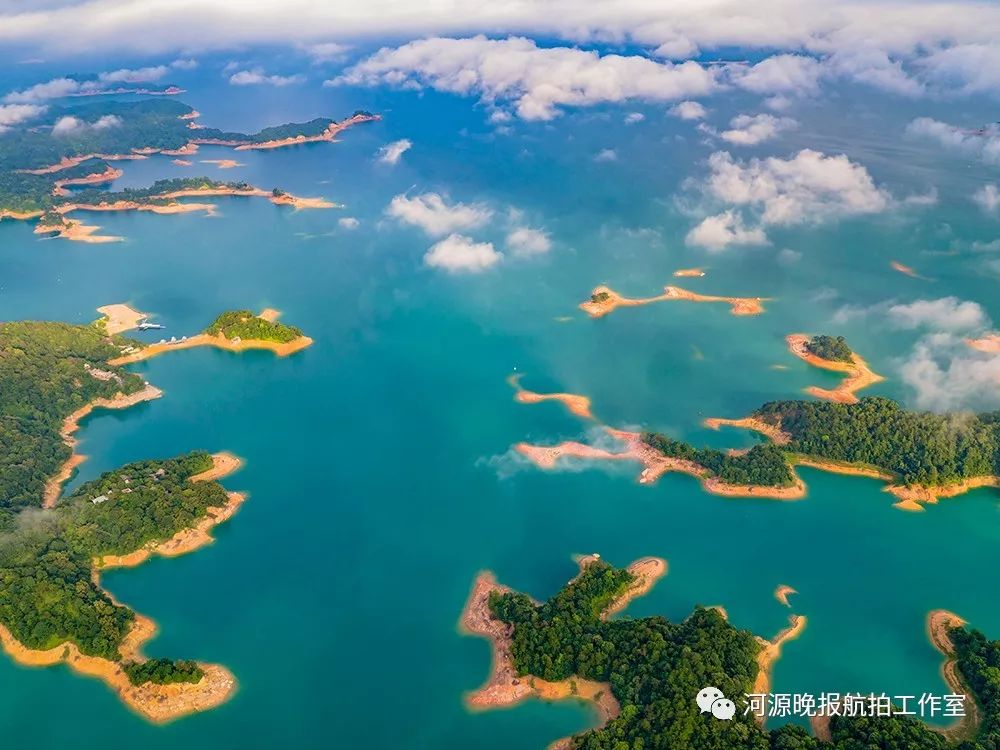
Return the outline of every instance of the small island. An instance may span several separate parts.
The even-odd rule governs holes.
[[[790,334],[786,339],[789,351],[812,366],[832,371],[845,373],[847,377],[834,389],[825,389],[813,386],[805,390],[815,397],[840,403],[854,404],[858,402],[857,392],[885,379],[873,371],[859,355],[851,350],[843,336],[836,337],[825,335],[810,336],[803,334]]]
[[[130,351],[122,351],[120,355],[110,360],[109,364],[119,366],[145,360],[166,352],[204,346],[210,346],[234,352],[253,350],[268,350],[280,357],[289,356],[311,345],[313,340],[296,327],[278,322],[279,312],[270,308],[256,314],[249,310],[235,310],[222,313],[201,333],[189,337],[173,338],[148,345],[132,346]]]
[[[739,316],[751,316],[761,314],[764,310],[763,303],[767,299],[758,297],[747,298],[743,297],[728,297],[698,294],[675,286],[665,286],[663,294],[653,297],[636,299],[624,297],[608,287],[603,285],[595,288],[588,300],[580,304],[579,308],[595,319],[609,314],[619,307],[640,306],[664,301],[683,300],[698,302],[722,302],[730,305],[732,314]]]
[[[512,374],[507,381],[515,390],[515,400],[520,403],[531,404],[547,401],[556,401],[563,404],[570,413],[584,419],[593,419],[590,399],[582,395],[567,393],[538,393],[527,390],[519,383],[523,375],[517,374]]]
[[[770,692],[770,673],[784,646],[804,631],[806,616],[790,615],[788,626],[771,641],[733,626],[719,608],[697,608],[683,622],[672,622],[661,616],[611,620],[610,614],[647,591],[666,570],[665,561],[648,557],[625,568],[615,568],[592,554],[581,559],[579,574],[543,604],[499,584],[490,572],[478,576],[460,621],[463,631],[488,638],[493,646],[493,667],[487,684],[469,694],[466,701],[475,708],[508,706],[530,697],[546,700],[573,699],[591,701],[600,716],[600,726],[551,745],[559,750],[617,750],[632,747],[777,750],[852,750],[856,748],[960,750],[993,747],[1000,734],[1000,695],[993,665],[1000,663],[1000,641],[990,641],[950,613],[929,617],[931,641],[945,656],[945,673],[950,692],[963,695],[969,716],[952,727],[937,730],[911,717],[897,714],[876,720],[840,715],[816,724],[816,737],[792,723],[767,731],[763,719],[742,711],[745,694]],[[732,721],[721,721],[701,711],[694,698],[704,686],[714,686],[737,703],[738,709]],[[979,745],[960,745],[974,739]]]

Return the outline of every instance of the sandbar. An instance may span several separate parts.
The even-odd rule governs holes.
[[[96,308],[105,317],[104,328],[109,335],[113,335],[137,328],[140,323],[148,317],[147,313],[138,311],[123,303],[116,303]]]
[[[914,269],[897,261],[894,260],[890,262],[890,267],[894,270],[915,279],[926,280],[931,280],[920,274]]]
[[[87,243],[100,244],[124,241],[122,236],[102,235],[96,234],[100,226],[83,224],[80,220],[64,219],[64,223],[48,225],[40,222],[33,230],[35,234],[53,234],[58,238]]]
[[[777,586],[774,592],[774,596],[777,601],[787,607],[791,606],[788,600],[788,596],[798,593],[797,590],[790,586],[782,584]]]
[[[216,165],[219,169],[228,169],[246,166],[245,164],[231,159],[202,159],[201,163],[212,164]]]
[[[1000,354],[1000,334],[989,334],[982,337],[975,339],[966,338],[964,341],[966,345],[975,350],[986,353],[996,354]]]
[[[57,503],[63,485],[72,474],[73,470],[83,462],[86,457],[75,452],[77,441],[71,436],[77,431],[81,419],[97,408],[110,409],[121,409],[128,408],[139,403],[161,397],[163,392],[146,382],[144,389],[128,395],[119,393],[111,398],[97,398],[76,410],[64,419],[60,434],[64,442],[73,452],[57,473],[46,482],[42,504],[44,508],[51,508]]]
[[[839,403],[852,404],[859,402],[856,392],[885,379],[871,370],[867,363],[856,353],[852,353],[852,362],[844,362],[825,359],[814,354],[806,348],[811,336],[804,334],[790,334],[786,338],[789,351],[812,366],[832,371],[845,373],[847,376],[835,389],[827,390],[812,385],[805,390],[815,397]]]
[[[721,302],[729,304],[733,315],[742,316],[758,315],[764,312],[763,302],[768,298],[754,297],[750,298],[738,297],[729,297],[698,294],[675,286],[665,286],[663,294],[653,297],[633,299],[624,297],[608,287],[603,285],[595,288],[592,293],[592,297],[578,306],[593,318],[603,317],[619,307],[639,306],[663,301],[680,300],[699,302]],[[595,301],[594,297],[600,297]]]
[[[678,269],[673,272],[673,277],[701,277],[705,276],[705,271],[700,268],[689,268],[685,269]]]
[[[192,162],[189,160],[179,158],[172,160],[172,164],[179,166],[192,166]]]
[[[512,374],[506,381],[516,390],[515,399],[518,403],[531,404],[552,400],[560,402],[574,415],[585,419],[593,419],[590,399],[581,395],[566,393],[553,393],[543,394],[526,390],[520,384],[521,374]]]

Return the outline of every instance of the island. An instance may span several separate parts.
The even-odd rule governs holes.
[[[742,316],[760,315],[764,310],[763,303],[767,298],[755,297],[750,298],[740,297],[727,297],[698,294],[675,286],[665,286],[663,294],[652,297],[635,299],[624,297],[608,287],[603,285],[595,288],[588,300],[580,304],[579,308],[595,319],[607,315],[619,307],[640,306],[663,301],[682,300],[698,302],[721,302],[729,304],[733,315]]]
[[[148,188],[124,190],[114,193],[96,189],[122,176],[122,170],[108,163],[144,159],[154,154],[183,157],[196,153],[201,144],[225,145],[238,150],[264,150],[331,141],[348,127],[380,119],[379,115],[360,111],[341,121],[321,117],[304,123],[289,123],[248,134],[203,127],[194,122],[200,114],[179,100],[159,98],[132,101],[100,101],[74,106],[51,105],[33,119],[11,126],[0,141],[0,219],[39,220],[44,232],[53,232],[72,239],[94,238],[94,233],[74,220],[62,218],[67,212],[87,210],[152,210],[159,214],[204,209],[176,203],[177,198],[204,195],[257,195],[269,197],[277,204],[305,208],[331,207],[336,204],[317,198],[304,199],[255,188],[244,183],[219,183],[200,176],[189,181],[161,181]],[[53,135],[53,125],[68,116],[80,124],[71,137]],[[219,167],[236,166],[234,160],[219,160]],[[114,241],[110,239],[92,239],[88,241]]]
[[[82,417],[98,408],[126,408],[163,394],[140,376],[122,369],[114,360],[145,348],[143,344],[113,331],[135,326],[141,314],[122,304],[102,307],[105,316],[89,325],[27,321],[0,323],[0,644],[11,657],[24,665],[43,666],[65,663],[78,673],[102,679],[127,705],[151,721],[164,722],[219,705],[234,693],[237,679],[223,666],[186,659],[147,658],[141,648],[157,632],[155,623],[114,599],[100,584],[100,573],[109,568],[138,565],[153,556],[174,556],[191,552],[212,542],[212,528],[235,515],[246,495],[225,490],[218,482],[239,468],[242,462],[233,454],[196,451],[171,459],[135,462],[105,473],[61,498],[61,487],[84,458],[75,453],[72,435]],[[245,332],[290,342],[302,337],[300,329],[277,323],[275,310],[258,319],[238,311],[221,315],[213,325],[220,332]]]
[[[791,334],[785,338],[790,352],[811,365],[823,369],[844,373],[848,376],[834,389],[824,389],[813,385],[805,391],[818,398],[843,403],[857,403],[858,399],[856,392],[885,379],[881,375],[876,374],[860,356],[851,350],[843,336],[836,337],[825,335],[810,336],[803,334]]]
[[[974,339],[965,339],[966,345],[973,349],[984,353],[993,354],[1000,353],[1000,334],[987,334],[982,337]]]
[[[543,604],[497,583],[492,573],[481,573],[476,581],[460,621],[463,631],[489,638],[494,650],[490,680],[466,699],[475,709],[510,705],[529,697],[553,700],[574,698],[591,702],[599,714],[600,726],[551,745],[557,750],[622,750],[633,748],[672,748],[778,750],[852,750],[875,747],[885,750],[975,750],[996,747],[1000,736],[1000,682],[994,665],[1000,663],[1000,641],[990,641],[951,614],[929,616],[933,644],[943,653],[950,691],[964,696],[970,715],[954,726],[938,731],[910,716],[896,714],[875,719],[839,715],[817,724],[817,736],[792,723],[767,731],[762,718],[742,711],[746,694],[770,692],[770,671],[783,646],[800,634],[807,624],[804,615],[790,615],[788,627],[770,641],[733,626],[719,609],[698,607],[681,623],[658,616],[614,620],[610,615],[647,590],[666,569],[664,560],[648,558],[618,569],[593,554],[582,559],[578,575]],[[739,705],[733,720],[723,722],[700,710],[694,698],[704,686],[713,686]]]
[[[640,483],[652,483],[670,470],[697,477],[705,490],[716,495],[791,500],[806,497],[806,486],[794,472],[794,466],[806,466],[830,472],[874,478],[887,482],[886,491],[897,497],[896,508],[918,511],[942,498],[953,497],[977,488],[1000,487],[1000,412],[964,415],[957,421],[954,415],[909,411],[890,399],[868,396],[853,403],[797,401],[769,402],[743,419],[706,418],[706,427],[732,426],[757,431],[770,440],[747,449],[725,451],[696,447],[655,432],[640,433],[604,427],[605,432],[625,446],[619,453],[569,440],[552,447],[518,443],[515,449],[542,469],[555,469],[563,459],[624,460],[641,464]]]
[[[109,360],[109,364],[117,366],[139,362],[170,351],[206,346],[237,352],[252,350],[268,350],[280,357],[288,356],[311,346],[314,340],[305,335],[299,328],[278,322],[279,311],[268,308],[257,315],[249,310],[235,310],[222,313],[201,333],[191,336],[173,337],[148,345],[131,346],[128,351],[123,350],[119,355]]]

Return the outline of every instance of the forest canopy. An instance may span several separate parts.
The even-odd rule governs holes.
[[[222,335],[228,339],[239,338],[247,340],[275,341],[281,343],[288,343],[302,336],[303,332],[297,327],[289,326],[279,322],[266,320],[249,310],[236,310],[224,312],[205,330],[210,335]]]
[[[843,336],[815,335],[806,342],[805,347],[809,352],[825,360],[845,362],[849,363],[853,361],[853,353]]]

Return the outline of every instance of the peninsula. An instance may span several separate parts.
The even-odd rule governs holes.
[[[946,675],[952,692],[967,694],[972,715],[957,726],[939,731],[909,716],[897,714],[872,720],[838,715],[822,726],[825,743],[792,723],[767,731],[761,718],[742,711],[746,694],[770,692],[770,671],[785,645],[804,631],[806,616],[790,615],[788,627],[770,641],[733,626],[717,608],[696,608],[688,618],[675,624],[659,616],[617,620],[608,618],[609,609],[645,592],[666,569],[665,562],[651,557],[617,569],[593,555],[582,558],[579,575],[543,604],[497,583],[492,573],[479,574],[460,622],[464,631],[489,638],[493,646],[493,665],[489,681],[466,698],[473,707],[507,706],[531,696],[551,700],[574,697],[592,702],[600,715],[601,726],[555,743],[552,747],[568,750],[614,750],[625,747],[696,747],[700,750],[731,750],[736,747],[757,750],[850,750],[862,747],[909,750],[915,747],[958,750],[960,741],[973,739],[986,749],[999,737],[1000,699],[993,674],[1000,652],[1000,644],[966,628],[959,618],[931,616],[932,641],[947,654]],[[702,712],[694,700],[699,687],[714,686],[739,706],[732,721],[720,721]]]
[[[233,695],[237,680],[222,666],[188,660],[147,659],[141,646],[155,634],[156,624],[117,601],[100,585],[100,572],[113,567],[136,566],[154,555],[173,556],[191,552],[212,541],[211,529],[234,515],[246,496],[224,490],[217,482],[241,466],[239,459],[228,453],[193,452],[173,459],[135,462],[108,472],[60,499],[60,488],[83,458],[74,452],[73,434],[81,418],[96,408],[125,408],[163,394],[155,387],[110,361],[145,347],[114,332],[134,327],[143,315],[122,304],[100,308],[106,316],[89,325],[40,322],[0,322],[0,446],[0,644],[17,662],[38,667],[65,663],[79,673],[100,678],[133,709],[152,721],[163,722],[219,705]],[[211,329],[293,341],[303,336],[299,330],[276,322],[276,311],[270,310],[260,319],[237,312],[220,315]]]
[[[720,302],[730,304],[732,315],[743,316],[760,315],[764,310],[763,303],[767,298],[755,297],[750,298],[738,297],[727,297],[698,294],[675,286],[665,286],[663,294],[652,297],[635,299],[624,297],[608,287],[603,285],[595,288],[592,293],[590,299],[580,304],[579,308],[584,311],[593,318],[600,318],[612,312],[619,307],[628,307],[645,305],[663,301],[682,300],[697,302]]]

